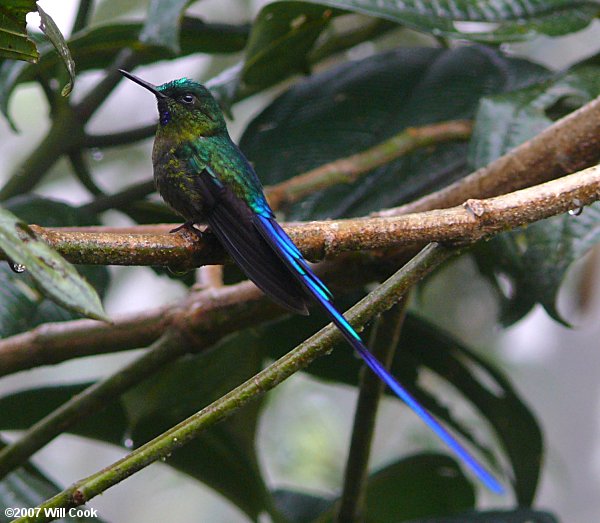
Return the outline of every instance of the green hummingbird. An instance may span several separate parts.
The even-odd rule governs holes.
[[[308,315],[307,304],[317,302],[372,371],[429,426],[489,489],[500,494],[504,488],[383,366],[372,354],[355,331],[333,304],[331,292],[314,273],[298,249],[279,225],[264,195],[262,186],[251,164],[229,136],[223,114],[217,102],[204,86],[185,77],[156,86],[120,69],[123,75],[153,93],[157,101],[159,119],[152,156],[156,187],[163,198],[186,221],[181,227],[191,227],[197,223],[204,223],[245,273],[265,294],[290,311]]]

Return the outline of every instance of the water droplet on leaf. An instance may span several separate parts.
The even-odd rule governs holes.
[[[104,156],[104,154],[101,150],[97,148],[94,148],[90,150],[91,156],[94,161],[99,161],[103,160]]]
[[[9,262],[9,265],[13,272],[18,273],[24,273],[26,270],[26,266],[22,264],[13,262]]]

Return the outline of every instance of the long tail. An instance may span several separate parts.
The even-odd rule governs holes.
[[[413,410],[429,427],[482,482],[492,491],[499,494],[504,492],[502,485],[431,415],[383,366],[366,347],[360,337],[339,311],[335,307],[332,302],[332,295],[328,289],[314,273],[295,245],[273,218],[257,215],[257,227],[265,238],[272,246],[308,291],[324,308],[333,322],[370,368],[389,388]]]

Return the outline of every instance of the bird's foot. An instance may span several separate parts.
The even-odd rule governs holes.
[[[174,233],[183,230],[194,234],[201,239],[206,239],[206,236],[210,234],[208,227],[207,227],[202,231],[194,227],[194,221],[190,220],[175,228],[170,230],[170,233]]]

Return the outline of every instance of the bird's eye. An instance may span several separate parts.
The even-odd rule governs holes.
[[[190,93],[186,93],[180,97],[180,101],[186,104],[193,104],[195,99],[194,95]]]

